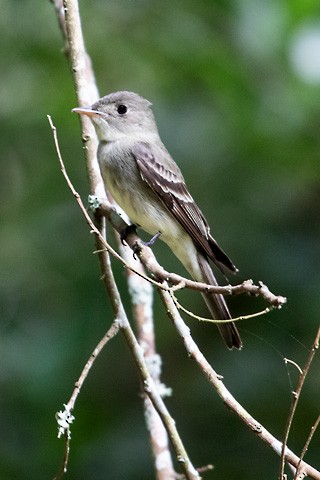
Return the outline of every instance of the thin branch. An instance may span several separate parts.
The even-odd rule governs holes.
[[[272,310],[268,307],[261,311],[251,314],[228,319],[215,319],[199,316],[188,310],[179,303],[171,288],[169,291],[172,298],[177,308],[185,313],[189,316],[201,322],[211,323],[218,324],[223,324],[245,320],[251,319],[268,313]]]
[[[183,341],[189,357],[195,360],[201,371],[212,385],[219,396],[223,401],[229,410],[233,411],[247,426],[252,431],[267,444],[281,457],[282,443],[278,440],[252,416],[242,406],[232,395],[228,390],[224,384],[221,376],[216,373],[202,353],[197,345],[192,338],[189,329],[183,321],[169,293],[162,288],[159,292],[168,314]],[[320,480],[320,472],[305,462],[301,461],[301,469],[305,475],[307,475],[316,480]],[[287,447],[285,449],[285,461],[289,464],[297,468],[301,459],[296,455]]]
[[[274,308],[279,308],[286,303],[286,298],[282,296],[276,296],[261,282],[255,286],[252,280],[246,280],[241,285],[214,286],[199,282],[196,282],[176,274],[168,272],[159,265],[155,258],[151,249],[145,245],[136,233],[130,232],[126,237],[127,242],[137,255],[145,267],[157,278],[161,281],[165,280],[176,286],[180,289],[184,287],[199,291],[218,293],[225,295],[231,295],[248,294],[254,296],[260,296],[270,303]],[[127,268],[159,288],[169,291],[169,287],[147,276],[136,268],[128,264],[110,245],[100,233],[94,224],[83,203],[79,194],[75,189],[67,173],[61,154],[57,137],[56,127],[54,126],[50,115],[46,115],[53,133],[54,141],[62,173],[84,216],[93,233],[98,237],[104,248],[96,250],[98,254],[105,249],[110,253]],[[107,218],[115,229],[120,233],[128,225],[116,212],[114,208],[110,206],[107,211],[104,203],[103,213],[108,212]]]
[[[78,101],[78,105],[91,105],[99,96],[90,59],[86,51],[82,33],[78,4],[77,0],[63,0],[63,6],[61,0],[52,0],[56,10],[65,45],[65,51],[69,60]],[[155,455],[155,466],[158,480],[171,476],[173,471],[171,455],[168,445],[168,437],[155,410],[149,407],[146,411],[149,415],[150,425],[157,424],[157,429],[150,429],[151,444]],[[83,140],[85,147],[87,172],[89,179],[90,190],[92,194],[100,198],[104,198],[105,191],[96,157],[97,139],[93,126],[89,120],[81,117]],[[103,273],[103,278],[115,312],[117,308],[116,302],[118,297],[114,295],[116,287],[113,277],[110,262],[109,251],[99,253],[100,266]],[[95,221],[98,232],[96,236],[97,250],[101,249],[101,242],[106,241],[103,232],[106,220],[101,218],[100,212],[95,212]],[[143,321],[148,307],[146,303],[136,304],[134,315],[136,322]],[[175,452],[186,460],[186,467],[182,466],[187,478],[198,478],[198,475],[194,476],[188,474],[193,468],[184,452]],[[128,276],[129,283],[139,283],[143,269],[141,263],[138,267],[140,276],[137,280],[133,280],[133,275]],[[135,289],[141,293],[145,290],[142,286],[143,279]],[[152,302],[153,292],[148,282],[149,296]],[[157,442],[162,445],[160,450],[156,444]]]
[[[164,287],[162,282],[167,282],[171,285],[175,286],[174,290],[185,288],[189,288],[197,291],[201,291],[217,293],[224,295],[235,295],[246,294],[257,297],[261,297],[272,306],[276,308],[280,308],[285,304],[287,300],[284,296],[273,294],[265,284],[260,281],[256,286],[251,278],[238,285],[214,286],[199,282],[194,281],[176,274],[168,272],[161,266],[160,266],[155,258],[151,249],[147,247],[137,234],[131,230],[125,237],[126,242],[138,257],[144,266],[159,282],[151,281],[158,288],[162,288],[166,290],[171,289],[168,287]],[[107,202],[100,205],[100,209],[116,230],[121,234],[129,226],[123,220]]]
[[[96,101],[99,97],[99,93],[97,87],[93,70],[91,66],[91,61],[85,47],[82,32],[78,5],[78,1],[68,0],[50,0],[54,5],[63,39],[64,43],[64,50],[72,73],[78,105],[90,105]],[[95,131],[91,121],[87,118],[80,118],[82,129],[82,138],[84,145],[84,151],[86,159],[86,165],[90,191],[94,195],[101,197],[105,197],[105,191],[96,156],[98,142]]]
[[[231,295],[248,294],[254,296],[261,296],[272,305],[276,308],[280,308],[286,301],[285,297],[275,295],[260,281],[258,285],[254,285],[252,280],[246,280],[242,284],[234,286],[229,285],[225,286],[214,286],[194,281],[173,273],[169,273],[159,265],[155,258],[151,249],[145,245],[136,233],[130,232],[126,237],[127,242],[137,255],[145,267],[157,278],[161,280],[165,280],[181,288],[185,287],[198,291],[202,291],[218,293],[225,295]],[[62,173],[84,216],[93,233],[98,237],[103,247],[97,250],[97,254],[101,252],[105,249],[110,253],[126,267],[158,288],[170,291],[170,287],[147,276],[136,268],[128,264],[110,245],[100,233],[94,224],[83,203],[79,194],[75,189],[67,173],[61,154],[57,137],[56,127],[54,126],[50,115],[46,115],[53,133],[54,141]],[[115,211],[114,207],[108,208],[108,219],[112,223],[113,227],[121,233],[118,218],[115,222],[115,217],[119,217],[121,226],[129,226],[123,220]],[[104,206],[104,212],[106,212],[106,207]]]
[[[78,380],[75,384],[74,390],[68,403],[64,405],[64,410],[57,413],[56,417],[59,428],[58,437],[64,435],[65,439],[64,455],[61,467],[57,475],[53,480],[60,480],[63,476],[66,473],[69,459],[71,434],[70,426],[74,419],[73,415],[71,415],[72,410],[74,409],[76,400],[94,362],[97,357],[104,347],[119,331],[119,324],[116,319],[107,332],[95,348],[87,362]]]
[[[308,373],[315,354],[319,347],[320,332],[320,328],[319,326],[316,336],[309,354],[305,365],[301,374],[300,372],[297,388],[292,394],[292,398],[290,410],[286,424],[282,446],[281,455],[280,469],[279,476],[279,480],[283,480],[284,471],[285,463],[285,455],[286,447],[291,427],[293,420],[300,396],[306,377]]]
[[[162,397],[171,393],[170,390],[161,383],[162,360],[155,347],[155,338],[153,312],[153,290],[152,285],[141,277],[133,273],[131,270],[127,269],[129,291],[131,298],[131,303],[137,331],[137,336],[139,343],[143,350],[148,369]],[[154,408],[148,396],[144,393],[144,410],[146,426],[148,430],[151,447],[154,459],[154,464],[157,480],[176,480],[176,475],[173,465],[172,457],[169,445],[169,439],[161,418]],[[134,263],[136,268],[143,272],[143,267],[141,263],[133,257],[131,251],[123,246],[120,241],[120,253],[126,260],[130,264]]]
[[[162,394],[163,390],[160,380],[160,375],[161,371],[160,366],[156,372],[151,366],[152,351],[154,359],[161,356],[156,355],[153,334],[153,323],[152,308],[153,292],[150,283],[146,282],[139,276],[134,274],[129,269],[128,280],[129,289],[132,299],[134,318],[138,327],[138,334],[140,334],[139,343],[142,348],[148,370],[154,381],[156,389]],[[149,433],[150,441],[155,460],[154,464],[157,477],[158,480],[169,480],[174,478],[175,474],[168,442],[168,435],[163,423],[152,402],[146,394],[144,403],[144,407],[146,422]],[[103,272],[102,279],[105,285],[115,312],[119,312],[119,306],[121,305],[121,311],[124,311],[111,268],[110,257],[106,250],[101,250],[99,254],[101,271]],[[120,251],[130,266],[134,263],[139,271],[143,272],[142,264],[132,257],[128,259],[128,252],[124,252],[122,247]],[[105,234],[103,230],[105,225],[105,218],[98,216],[100,237],[96,237],[98,247],[101,247],[100,238],[105,239]],[[127,328],[131,329],[127,318],[122,323],[121,331],[124,335],[123,324],[125,324]],[[134,358],[137,354],[137,350],[133,349],[132,354]],[[148,348],[146,348],[145,342],[148,342]]]
[[[63,2],[63,0],[50,0],[50,1],[54,6],[56,13],[59,25],[64,41],[65,47],[64,47],[66,52],[68,51],[67,34],[66,29],[65,14]]]
[[[248,280],[237,286],[214,287],[191,281],[175,274],[168,273],[157,264],[151,251],[144,246],[138,236],[131,232],[127,238],[127,242],[154,277],[161,281],[168,280],[175,290],[186,287],[201,291],[210,291],[227,295],[233,295],[243,293],[263,297],[270,305],[280,308],[286,301],[285,297],[275,295],[260,281],[258,285],[254,285],[252,280]],[[157,410],[167,427],[172,441],[176,451],[182,452],[185,474],[187,478],[199,478],[195,472],[183,448],[178,439],[172,437],[174,430],[171,424],[172,419],[169,421],[165,407],[160,396],[160,403],[157,403],[159,399],[157,389],[153,389],[153,380],[146,368],[144,380],[145,390],[153,402]],[[121,329],[125,336],[128,344],[133,347],[133,354],[140,373],[146,366],[139,358],[139,345],[136,340],[126,317],[121,302],[117,307],[121,313]],[[77,74],[82,71],[75,81],[77,85],[77,92],[79,92],[79,81],[83,88],[83,92],[87,92],[86,84],[83,73],[87,67],[83,63],[77,64],[76,60],[86,55],[84,48],[83,42],[74,41],[74,44],[70,43],[70,49],[72,61],[76,64],[75,73]],[[281,444],[249,415],[240,405],[239,407],[239,416],[244,420],[248,416],[248,426],[266,441],[268,435],[273,440],[272,443],[268,442],[278,454],[281,448]],[[237,403],[226,389],[221,391],[219,387],[221,380],[208,364],[210,368],[209,370],[203,370],[211,382],[215,384],[218,392],[228,406]],[[103,237],[99,228],[92,224],[90,217],[84,209],[83,213],[86,213],[86,219],[92,230],[96,235],[98,243],[102,243],[98,250],[107,249],[104,253],[105,259],[109,260],[107,252],[117,255],[107,243]],[[97,170],[97,165],[93,163],[94,167],[93,169],[94,175],[90,182],[91,190],[99,198],[103,198],[103,186],[101,182],[100,174]],[[65,6],[68,10],[71,19],[76,18],[76,28],[81,31],[80,25],[78,21],[79,16],[77,10],[72,7],[78,3],[65,0]],[[304,472],[315,478],[320,478],[317,471],[304,462],[300,462]],[[287,448],[283,448],[284,455],[286,460],[294,466],[296,456]],[[164,288],[160,283],[153,280],[152,283],[156,284],[161,290],[161,296],[170,298],[168,295],[169,287]],[[89,129],[89,133],[82,136],[86,143],[91,137],[90,128],[91,124],[84,119],[81,120],[85,123],[85,127]],[[119,220],[114,211],[109,208],[109,213],[113,220],[111,223],[119,224]],[[81,209],[84,208],[80,198],[76,191],[73,188],[73,193]],[[91,100],[87,102],[83,102],[84,96],[79,94],[79,104],[92,104]],[[194,358],[200,360],[198,354],[194,350]],[[188,337],[184,337],[184,342],[189,343]],[[91,147],[90,151],[95,153],[95,147]],[[140,273],[135,272],[144,279],[146,277]],[[89,165],[89,177],[92,172]],[[103,252],[99,252],[99,256],[103,257]],[[109,277],[103,280],[111,281]],[[124,229],[116,228],[119,232]],[[81,47],[79,52],[78,44]],[[151,279],[146,278],[150,283]],[[192,347],[189,353],[193,352]],[[70,32],[66,34],[72,36]],[[115,284],[111,285],[116,288]],[[116,296],[115,299],[121,298]],[[127,266],[126,262],[122,262]],[[201,362],[197,362],[202,366]]]
[[[195,359],[226,405],[238,415],[247,425],[252,430],[264,441],[269,444],[277,454],[281,455],[282,444],[274,437],[247,412],[234,398],[226,388],[221,381],[221,377],[217,375],[204,357],[191,337],[189,330],[183,322],[177,311],[173,301],[170,296],[168,287],[160,289],[160,294],[163,299],[169,314],[183,339],[189,355]],[[96,234],[96,230],[81,201],[80,197],[75,190],[65,170],[61,156],[60,154],[59,159],[62,164],[62,170],[70,188],[76,199],[91,228]],[[304,462],[300,462],[300,467],[308,475],[316,480],[320,480],[320,473],[311,466]],[[285,460],[290,464],[297,467],[300,460],[293,452],[286,447],[285,450]],[[153,400],[153,404],[160,415],[167,429],[172,427],[172,419],[168,420],[166,413],[166,408],[164,405],[164,410],[158,408]],[[150,390],[150,383],[147,378],[144,383],[146,393],[151,399]],[[127,330],[127,341],[132,336]],[[169,433],[171,441],[176,437]],[[101,234],[98,232],[99,239]],[[104,243],[104,239],[101,237]],[[187,463],[189,464],[189,458]]]
[[[298,480],[299,479],[304,478],[304,473],[300,467],[301,467],[301,463],[308,449],[314,434],[319,425],[320,421],[320,415],[319,415],[316,420],[313,426],[312,426],[306,442],[301,453],[299,462],[295,475],[294,480]]]
[[[61,466],[57,474],[53,479],[54,480],[61,480],[67,471],[68,464],[69,460],[70,448],[70,437],[66,431],[65,436],[65,443],[63,460],[61,464]]]
[[[148,396],[166,428],[172,444],[176,457],[187,480],[199,480],[200,476],[192,464],[185,449],[176,427],[175,422],[169,413],[163,401],[155,383],[148,370],[146,359],[144,357],[143,350],[139,344],[132,330],[124,309],[119,292],[114,280],[108,256],[105,256],[107,252],[101,249],[99,244],[99,255],[102,259],[103,263],[103,280],[112,302],[113,309],[121,330],[131,351],[134,360],[137,366],[142,382],[144,391]],[[79,195],[74,188],[67,174],[61,154],[55,128],[50,117],[48,116],[49,122],[54,136],[56,148],[62,172],[67,182],[69,187],[77,201],[93,232],[96,233],[99,242],[106,243],[102,233],[92,222],[82,203]]]
[[[219,375],[214,371],[201,352],[191,337],[190,332],[182,320],[176,307],[170,295],[169,288],[163,286],[159,290],[168,313],[183,340],[189,355],[196,360],[201,369],[215,389],[226,405],[238,415],[246,424],[255,433],[264,441],[271,446],[278,455],[281,455],[282,444],[260,424],[240,405],[223,384]],[[119,307],[123,324],[121,328],[129,345],[133,348],[133,357],[139,368],[138,368],[144,379],[143,385],[146,392],[160,416],[168,432],[178,459],[183,458],[182,467],[187,478],[199,478],[193,476],[195,471],[184,449],[180,438],[175,428],[173,419],[170,417],[149,373],[142,354],[144,366],[140,363],[141,348],[134,336],[128,321],[124,313],[119,294],[115,285],[115,302]],[[90,226],[96,234],[96,228],[93,224],[86,210],[83,205],[79,195],[75,190],[66,172],[62,158],[58,153],[59,158],[66,180]],[[317,480],[320,480],[320,473],[311,466],[304,462],[301,462],[300,466],[306,474]],[[296,468],[300,460],[299,457],[286,447],[285,450],[285,460]],[[97,235],[105,242],[100,232],[98,230]],[[136,342],[139,348],[137,352],[135,348]],[[177,455],[177,451],[183,452]],[[56,133],[54,126],[53,133]],[[171,431],[174,427],[174,433]]]
[[[74,409],[75,403],[83,385],[83,384],[89,373],[89,372],[98,356],[107,343],[118,334],[120,326],[118,320],[116,319],[103,337],[97,345],[91,354],[85,366],[82,371],[80,376],[78,380],[75,384],[75,387],[70,399],[67,404],[67,406],[71,411]]]
[[[143,380],[143,387],[146,394],[147,394],[165,426],[170,438],[172,446],[175,452],[178,461],[187,480],[200,480],[200,477],[197,471],[193,466],[184,447],[184,446],[176,428],[174,419],[170,415],[150,374],[143,354],[143,351],[134,335],[130,325],[127,319],[123,316],[122,332],[132,353],[140,374]]]
[[[78,105],[89,105],[96,101],[99,95],[90,58],[86,51],[81,28],[80,18],[77,1],[64,1],[65,7],[68,8],[68,12],[66,22],[61,11],[61,0],[55,0],[59,21],[72,71],[78,100]],[[95,133],[90,121],[87,119],[80,118],[83,134],[83,140],[86,149],[87,167],[91,192],[101,198],[105,196],[104,188],[96,158],[97,142]],[[158,480],[162,480],[163,476],[171,474],[172,468],[171,454],[167,445],[167,455],[164,446],[168,444],[168,437],[161,423],[157,429],[149,429],[151,443],[152,449],[155,454],[155,466]],[[139,272],[140,276],[133,279],[134,275],[128,275],[129,291],[130,289],[130,282],[135,284],[135,291],[140,292],[140,297],[146,298],[143,294],[145,290],[144,281],[141,277],[144,273],[142,265],[140,263],[137,268]],[[135,303],[133,314],[134,319],[137,324],[142,323],[146,318],[147,305],[144,301],[140,304]],[[159,418],[154,409],[148,408],[147,412],[150,420],[148,427],[153,423],[151,419],[154,417],[154,423],[159,423]],[[157,446],[158,443],[162,445],[161,453],[162,457],[166,456],[166,462],[162,461],[158,461],[159,450]],[[127,263],[132,265],[133,260],[128,258],[128,254],[122,248],[122,256],[126,259]],[[152,304],[153,290],[149,288],[148,297]],[[95,212],[96,223],[100,222],[97,217],[101,215],[101,212]],[[151,335],[153,327],[151,327],[152,319],[149,322],[149,335]],[[100,257],[100,264],[104,262]],[[101,241],[97,237],[96,242]]]
[[[299,365],[295,362],[290,359],[286,358],[283,358],[283,359],[286,364],[289,363],[295,366],[301,375],[302,373],[303,375],[303,372]]]
[[[169,413],[162,399],[156,383],[150,373],[143,349],[137,340],[133,332],[124,309],[118,289],[114,281],[111,286],[108,280],[113,279],[112,271],[103,278],[107,289],[112,297],[114,309],[118,321],[120,326],[120,330],[124,337],[130,349],[133,359],[137,366],[139,374],[141,378],[144,391],[149,398],[154,408],[157,412],[162,422],[165,426],[171,441],[176,457],[180,463],[182,471],[183,471],[187,480],[199,480],[200,476],[192,464],[185,449],[176,427],[175,422]],[[166,472],[173,472],[170,468],[170,459],[168,459],[168,448],[162,450],[166,463]],[[99,241],[101,236],[101,232],[99,232]],[[161,468],[157,471],[163,473]],[[111,269],[111,264],[107,267]]]

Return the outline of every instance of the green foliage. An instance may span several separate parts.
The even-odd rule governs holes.
[[[318,2],[239,0],[161,1],[97,0],[81,4],[84,31],[102,95],[120,89],[134,90],[152,101],[162,139],[184,172],[189,188],[210,221],[213,234],[241,270],[234,283],[247,278],[265,281],[274,292],[288,296],[288,306],[281,311],[240,325],[245,346],[242,352],[226,352],[214,328],[187,320],[199,344],[234,394],[272,433],[281,437],[297,373],[289,366],[289,378],[281,355],[303,364],[317,328],[319,299],[319,223],[320,82],[308,82],[292,60],[294,40],[301,27],[320,26]],[[69,111],[77,105],[54,11],[49,2],[25,2],[2,0],[0,21],[1,63],[0,115],[2,142],[0,187],[1,191],[0,286],[1,333],[0,474],[1,479],[53,478],[61,459],[62,444],[57,441],[54,414],[66,402],[83,364],[113,318],[100,282],[97,260],[92,254],[93,240],[60,173],[46,116],[49,112],[58,129],[61,148],[69,174],[84,200],[88,191],[77,117]],[[126,348],[120,337],[110,343],[93,370],[81,394],[75,413],[69,478],[131,480],[152,478],[152,462],[144,426],[138,379]],[[246,430],[224,407],[188,359],[179,340],[157,302],[156,326],[160,353],[164,356],[164,381],[175,391],[168,403],[192,460],[198,466],[213,463],[216,469],[204,478],[276,478],[279,459]],[[289,446],[299,453],[318,412],[319,390],[316,362],[301,400]],[[262,303],[252,298],[234,298],[229,302],[235,315],[260,310]],[[199,294],[180,295],[185,305],[206,316],[206,311]],[[164,247],[156,243],[155,250],[164,266],[170,270],[180,269]],[[114,265],[124,299],[129,302],[122,267]],[[310,448],[306,460],[314,464],[319,457],[316,439]]]

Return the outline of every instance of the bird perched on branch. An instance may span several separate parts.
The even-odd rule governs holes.
[[[165,242],[195,280],[216,286],[217,282],[209,263],[209,259],[222,271],[237,272],[236,268],[211,235],[209,226],[203,214],[193,199],[188,190],[181,172],[161,141],[149,101],[132,92],[121,91],[104,96],[89,108],[76,108],[72,110],[76,113],[89,116],[93,123],[99,140],[98,159],[106,190],[112,195],[114,199],[127,214],[132,222],[153,236],[160,232],[160,238]],[[232,319],[223,295],[204,292],[202,294],[213,319]],[[234,322],[216,324],[228,348],[242,349],[242,342]]]

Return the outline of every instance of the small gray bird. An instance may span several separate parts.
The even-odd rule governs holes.
[[[181,172],[161,141],[149,101],[132,92],[121,91],[104,96],[89,108],[74,108],[74,112],[89,116],[93,123],[99,140],[98,160],[106,189],[134,223],[153,236],[160,232],[160,237],[169,247],[181,262],[194,280],[216,286],[217,282],[209,264],[208,258],[223,272],[224,267],[235,273],[237,269],[210,234],[210,228],[203,214],[193,199],[188,190]],[[222,294],[202,293],[213,319],[231,319],[230,313]],[[231,322],[224,324],[216,324],[228,348],[242,349],[242,342],[235,324]]]

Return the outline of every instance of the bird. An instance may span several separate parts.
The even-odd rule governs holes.
[[[209,262],[210,261],[221,271],[237,272],[237,268],[220,247],[211,234],[209,225],[204,215],[190,194],[183,176],[179,168],[160,139],[155,118],[152,111],[150,102],[136,93],[128,91],[119,91],[104,96],[89,107],[79,107],[72,109],[76,114],[88,116],[94,125],[99,142],[97,153],[98,161],[105,188],[128,216],[131,222],[154,237],[160,236],[161,240],[165,242],[195,281],[217,286],[218,284]],[[202,295],[213,319],[220,320],[231,320],[232,318],[223,295],[204,291]],[[242,342],[235,323],[231,321],[226,323],[216,323],[227,348],[242,349]]]

